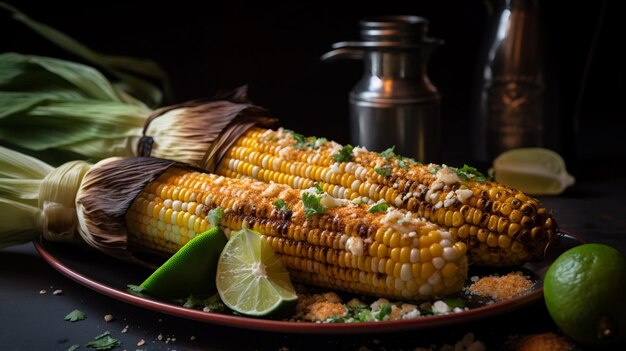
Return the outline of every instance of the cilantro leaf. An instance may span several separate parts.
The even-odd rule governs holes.
[[[278,199],[272,203],[277,210],[286,211],[291,211],[291,210],[285,201],[285,200],[282,199]]]
[[[146,297],[150,298],[150,297],[145,290],[141,285],[127,284],[127,291],[132,294],[138,296],[142,297]]]
[[[296,140],[296,146],[302,146],[308,142],[304,136],[304,135],[295,132],[291,132],[292,137]]]
[[[374,319],[370,310],[367,309],[362,311],[358,314],[357,319],[361,322],[366,322],[371,321]]]
[[[399,156],[396,158],[398,158],[397,163],[398,161],[398,166],[403,169],[407,169],[412,166],[419,164],[419,162],[418,162],[412,158],[411,158]]]
[[[460,298],[447,298],[442,300],[445,303],[451,308],[449,309],[460,308],[464,308],[466,305],[466,301]]]
[[[324,192],[324,191],[320,184],[315,182],[314,187],[316,190],[318,194],[323,194]]]
[[[442,167],[440,166],[434,166],[430,168],[429,169],[428,171],[432,174],[436,174],[438,171],[442,169]]]
[[[479,182],[485,182],[487,178],[485,175],[480,172],[474,167],[472,167],[466,164],[461,168],[456,170],[456,173],[459,177],[460,178],[464,180],[473,180]]]
[[[141,285],[127,284],[127,290],[131,292],[140,293],[144,291],[144,289]]]
[[[224,213],[223,209],[219,207],[217,207],[209,211],[207,216],[211,225],[211,227],[214,227],[218,225],[221,221],[223,217]]]
[[[385,166],[375,168],[375,172],[382,176],[387,177],[391,176],[392,171],[391,166],[387,165],[383,165]]]
[[[220,297],[219,294],[216,293],[203,301],[204,307],[205,310],[212,311],[216,311],[216,312],[224,310],[225,306]]]
[[[109,350],[118,346],[122,344],[120,341],[110,336],[110,334],[108,331],[104,333],[95,337],[94,340],[84,345],[91,348],[97,350]]]
[[[200,298],[197,297],[192,294],[186,299],[185,299],[183,304],[182,305],[183,307],[188,308],[192,308],[200,306],[203,306],[203,303],[204,299]]]
[[[386,212],[388,208],[388,204],[386,202],[382,202],[371,206],[368,211],[369,213],[373,213]]]
[[[395,145],[379,153],[379,155],[386,159],[387,160],[397,155],[394,154]]]
[[[325,213],[325,208],[321,204],[320,197],[306,193],[302,193],[302,199],[304,207],[304,210],[306,217],[309,217],[316,214],[321,214]]]
[[[68,351],[73,351],[77,350],[80,346],[79,344],[74,344],[70,346],[67,350]]]
[[[352,160],[353,156],[353,148],[352,146],[348,144],[348,145],[344,146],[339,152],[333,155],[332,154],[332,159],[337,162],[347,162]]]
[[[75,309],[64,317],[64,320],[72,322],[76,322],[82,320],[83,320],[86,318],[86,314],[83,312],[77,309]]]
[[[391,304],[387,303],[385,304],[383,304],[380,309],[376,316],[377,321],[378,320],[382,320],[389,315],[390,315],[391,311],[392,311]]]

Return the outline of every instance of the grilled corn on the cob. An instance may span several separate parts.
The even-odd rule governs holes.
[[[374,205],[356,205],[349,201],[335,199],[317,190],[299,191],[283,185],[262,183],[247,179],[235,179],[171,168],[154,181],[148,184],[135,200],[126,215],[130,243],[136,246],[148,246],[153,250],[172,253],[196,235],[210,227],[209,218],[210,209],[223,208],[221,223],[226,233],[246,227],[259,232],[282,258],[294,280],[319,286],[378,296],[418,300],[451,294],[460,290],[467,276],[466,244],[453,240],[451,234],[437,226],[404,211],[393,210],[377,213],[368,213]]]
[[[555,241],[558,233],[555,221],[544,207],[535,199],[519,191],[486,179],[469,166],[459,169],[445,166],[420,164],[412,160],[393,154],[392,149],[382,153],[369,152],[363,148],[343,147],[336,143],[314,138],[306,138],[290,131],[253,128],[244,134],[228,151],[216,172],[229,177],[251,177],[262,181],[286,184],[295,188],[305,189],[317,183],[328,193],[338,198],[351,199],[363,198],[367,202],[385,201],[390,205],[409,210],[448,229],[453,237],[468,244],[470,253],[470,262],[484,265],[499,266],[515,265],[542,258],[546,249]]]
[[[145,252],[169,256],[196,235],[213,226],[220,225],[229,236],[231,231],[245,228],[255,230],[275,249],[290,270],[294,280],[319,286],[365,294],[414,300],[428,299],[459,292],[467,276],[468,263],[466,245],[453,239],[452,235],[438,226],[405,211],[392,209],[383,204],[366,205],[332,197],[315,187],[307,190],[294,189],[285,185],[263,183],[249,179],[236,179],[204,173],[188,165],[155,158],[110,158],[92,165],[82,161],[69,162],[55,169],[34,158],[0,147],[0,165],[18,164],[0,180],[0,217],[7,219],[0,222],[0,246],[33,240],[39,231],[50,240],[74,241],[78,239],[114,257],[137,263],[146,263],[139,254]],[[8,191],[9,187],[16,187],[22,191]],[[31,192],[34,185],[40,191]]]

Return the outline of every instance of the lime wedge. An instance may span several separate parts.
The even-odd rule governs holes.
[[[180,249],[141,284],[141,287],[151,295],[160,298],[182,298],[187,297],[191,294],[197,295],[213,293],[215,289],[216,268],[220,253],[228,241],[223,232],[215,227],[195,237]]]
[[[261,238],[260,234],[250,230],[244,229],[233,234],[221,254],[218,262],[216,284],[218,292],[224,304],[234,311],[249,316],[266,316],[276,313],[295,304],[297,297],[295,290],[290,280],[288,272],[280,259],[266,241]]]
[[[529,194],[538,195],[554,195],[562,193],[567,187],[573,185],[575,181],[574,177],[567,172],[564,161],[558,153],[544,148],[520,148],[504,152],[495,159],[493,167],[495,175],[495,180],[500,183],[505,184]]]

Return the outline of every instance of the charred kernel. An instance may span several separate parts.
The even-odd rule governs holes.
[[[523,216],[521,211],[517,210],[513,210],[510,214],[509,216],[509,220],[514,223],[519,223],[521,220]]]
[[[529,216],[533,215],[536,212],[535,207],[529,204],[524,204],[520,209],[523,214]]]
[[[536,241],[540,241],[544,239],[545,237],[545,232],[543,228],[539,227],[536,227],[531,230],[531,236],[532,240]]]
[[[525,216],[521,219],[520,223],[523,227],[528,228],[532,228],[535,224],[531,217],[527,216]]]

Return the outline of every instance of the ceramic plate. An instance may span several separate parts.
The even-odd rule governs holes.
[[[462,323],[491,317],[512,311],[543,299],[543,279],[550,264],[564,251],[583,242],[580,238],[565,232],[560,243],[544,261],[527,264],[515,270],[520,270],[537,282],[533,288],[517,297],[504,301],[486,304],[479,301],[471,301],[470,308],[462,312],[404,320],[357,323],[319,323],[297,322],[252,318],[228,314],[204,312],[200,310],[186,308],[171,302],[148,298],[131,294],[127,290],[127,284],[138,284],[151,274],[150,270],[113,259],[91,248],[70,246],[41,240],[35,241],[35,247],[43,258],[54,268],[76,282],[106,295],[137,306],[184,318],[210,323],[241,328],[286,333],[343,334],[394,332],[438,327]],[[470,267],[469,275],[485,275],[491,273],[507,273],[501,270],[479,270]]]

